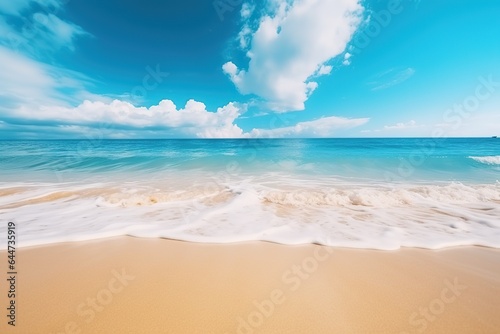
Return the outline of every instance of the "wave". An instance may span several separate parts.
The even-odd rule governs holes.
[[[274,190],[263,193],[262,197],[266,202],[299,207],[310,206],[330,206],[335,207],[364,206],[378,208],[382,208],[398,206],[409,206],[416,205],[423,202],[438,202],[442,204],[454,204],[489,201],[494,200],[500,201],[500,188],[497,186],[467,186],[460,183],[452,183],[445,186],[430,185],[422,186],[399,186],[394,188],[377,186],[356,188],[336,188],[325,190],[317,190],[299,189],[292,191],[284,191]]]
[[[472,156],[467,157],[474,160],[477,162],[489,165],[500,165],[500,156],[480,156],[478,157]]]
[[[57,242],[84,240],[123,235],[142,237],[162,237],[197,242],[212,242],[223,243],[262,240],[286,244],[317,243],[332,246],[383,249],[396,249],[404,247],[440,248],[461,245],[478,245],[500,248],[500,184],[467,185],[459,183],[423,185],[393,184],[364,185],[322,181],[315,184],[290,180],[289,184],[243,180],[229,184],[163,184],[117,183],[81,184],[22,184],[0,189],[0,221],[17,221],[22,247]],[[0,249],[6,248],[5,240],[0,240]]]
[[[454,182],[446,185],[400,185],[387,186],[379,185],[365,186],[345,185],[317,186],[313,187],[302,184],[284,188],[265,186],[261,184],[246,185],[238,187],[226,186],[213,181],[202,185],[187,186],[182,189],[161,189],[152,187],[131,185],[127,187],[108,186],[104,185],[72,188],[61,187],[53,188],[49,185],[43,188],[25,186],[21,187],[0,188],[0,209],[16,208],[27,205],[48,203],[60,200],[72,200],[95,199],[96,207],[145,207],[170,203],[180,205],[186,202],[195,202],[216,204],[228,202],[245,193],[252,193],[261,205],[276,205],[300,208],[336,208],[356,206],[363,206],[375,208],[400,207],[417,205],[423,202],[446,204],[456,204],[495,201],[500,201],[500,183],[489,185],[466,185]],[[10,197],[17,194],[15,201]]]

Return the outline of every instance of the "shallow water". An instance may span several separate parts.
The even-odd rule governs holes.
[[[246,140],[150,140],[0,141],[0,220],[17,222],[20,246],[122,235],[171,238],[203,242],[232,242],[252,240],[266,240],[288,244],[311,243],[363,248],[396,249],[403,246],[433,248],[472,244],[500,248],[500,139],[457,139],[288,139]],[[0,247],[5,248],[5,240],[0,240]]]

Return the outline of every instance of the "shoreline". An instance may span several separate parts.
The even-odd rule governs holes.
[[[25,247],[17,249],[18,273],[16,327],[7,326],[4,314],[0,327],[14,333],[139,333],[341,333],[496,333],[500,331],[500,321],[496,313],[500,306],[500,249],[472,246],[465,246],[434,250],[407,248],[393,251],[335,248],[318,245],[289,246],[270,242],[254,242],[223,244],[206,244],[156,238],[116,237],[89,241]],[[5,314],[6,293],[0,291],[0,301]],[[2,261],[1,270],[6,273],[6,261]],[[4,249],[0,257],[6,259],[7,255]]]
[[[435,252],[473,248],[497,250],[500,252],[500,247],[477,244],[462,244],[450,245],[434,248],[429,248],[421,246],[405,246],[403,245],[396,249],[372,248],[364,247],[329,245],[316,242],[306,242],[294,244],[290,244],[271,240],[240,240],[223,242],[219,241],[202,240],[200,241],[194,240],[178,239],[170,237],[154,236],[116,235],[105,236],[86,239],[80,239],[57,241],[49,241],[45,243],[37,243],[20,246],[16,246],[17,251],[30,250],[40,248],[67,246],[75,244],[83,244],[102,243],[108,241],[112,241],[125,238],[144,240],[161,240],[198,245],[217,246],[233,246],[259,244],[268,244],[286,247],[301,247],[316,246],[329,248],[337,250],[354,251],[385,252],[391,253],[400,251],[417,250]],[[6,248],[0,248],[0,253],[8,251]]]
[[[312,183],[302,184],[298,178],[295,185],[285,186],[288,177],[278,180],[267,180],[268,176],[244,183],[243,178],[234,180],[226,187],[210,183],[195,183],[182,187],[158,181],[156,185],[125,183],[118,187],[107,184],[50,184],[21,191],[16,187],[0,188],[0,209],[3,220],[19,224],[20,246],[24,247],[68,241],[73,242],[126,235],[138,237],[159,237],[205,243],[228,243],[264,240],[285,244],[306,244],[315,242],[334,247],[393,250],[402,247],[419,247],[431,249],[465,245],[478,245],[500,248],[500,225],[498,221],[500,214],[500,184],[469,186],[463,184],[433,185],[384,186],[378,185],[337,187],[335,180],[321,181],[322,185]],[[6,248],[6,239],[0,239],[0,249]]]

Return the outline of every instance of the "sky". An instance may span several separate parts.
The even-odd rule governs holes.
[[[148,0],[0,0],[0,139],[119,138],[247,138],[330,137],[468,137],[500,135],[500,2],[496,0],[363,0],[194,0],[172,1]]]

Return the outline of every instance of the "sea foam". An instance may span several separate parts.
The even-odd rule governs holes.
[[[481,156],[477,157],[471,156],[469,158],[481,163],[489,165],[500,165],[500,156]]]
[[[397,249],[401,247],[419,247],[433,249],[461,245],[478,245],[500,248],[500,184],[467,185],[460,183],[438,184],[380,184],[364,185],[326,180],[319,185],[302,181],[284,183],[278,179],[273,181],[260,179],[250,180],[240,179],[226,184],[210,185],[186,183],[182,185],[124,183],[74,184],[18,184],[0,189],[0,220],[5,221],[16,221],[20,247],[59,242],[85,240],[122,235],[169,238],[196,242],[223,243],[259,240],[288,244],[317,243],[332,246],[379,249]],[[5,240],[0,240],[0,248],[6,249]]]
[[[378,139],[361,139],[178,140],[20,141],[0,141],[0,222],[15,221],[17,227],[19,246],[25,246],[127,235],[142,237],[163,237],[190,241],[223,243],[256,240],[263,240],[287,244],[316,243],[333,246],[384,249],[396,249],[403,247],[439,248],[460,245],[478,245],[500,248],[500,143],[490,138],[408,138]],[[0,248],[6,248],[6,238],[0,238]],[[5,232],[6,224],[0,224],[0,236]]]

